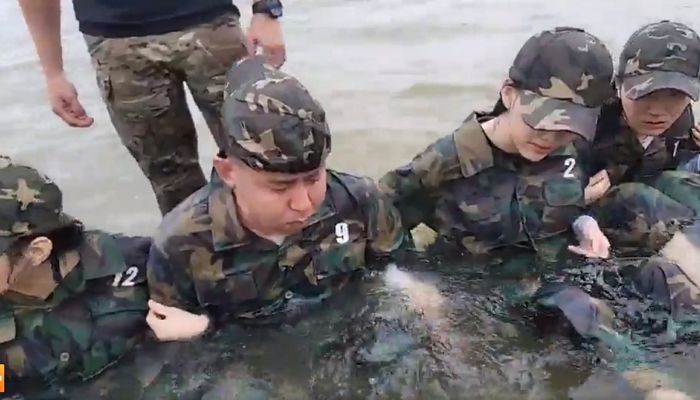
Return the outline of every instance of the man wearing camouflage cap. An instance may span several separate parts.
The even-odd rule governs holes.
[[[474,113],[456,130],[431,145],[408,164],[386,174],[380,181],[380,186],[394,201],[401,212],[404,226],[410,229],[422,222],[437,232],[440,243],[466,250],[469,254],[487,254],[498,248],[522,247],[539,253],[551,239],[570,231],[573,225],[581,240],[581,246],[570,247],[572,251],[595,257],[608,255],[608,242],[592,218],[583,216],[585,177],[576,151],[571,144],[575,137],[593,140],[599,107],[610,94],[613,69],[610,53],[598,39],[580,29],[564,27],[541,32],[528,39],[516,56],[495,108],[491,113]]]
[[[150,242],[149,238],[112,235],[99,231],[85,231],[80,222],[63,213],[62,193],[56,184],[31,167],[16,164],[6,157],[0,157],[0,361],[6,368],[6,392],[21,391],[43,380],[80,378],[87,379],[100,373],[132,349],[146,331],[147,295],[145,266]]]
[[[290,310],[302,304],[317,304],[343,287],[357,271],[363,269],[378,256],[387,255],[399,247],[403,238],[398,212],[379,194],[372,181],[326,169],[325,161],[331,147],[331,137],[324,110],[295,78],[262,64],[258,58],[250,58],[233,66],[227,80],[239,84],[227,87],[223,113],[228,143],[215,159],[212,181],[166,215],[155,237],[148,264],[148,276],[152,299],[147,322],[160,340],[186,340],[200,335],[225,319],[263,323],[284,320]]]
[[[604,221],[606,226],[624,228],[627,223],[618,219],[614,203],[629,203],[632,196],[645,196],[650,213],[659,213],[659,219],[680,212],[680,217],[700,212],[700,156],[700,133],[693,134],[693,118],[690,101],[697,101],[700,94],[700,38],[695,31],[683,24],[669,21],[661,21],[640,27],[628,40],[621,54],[616,79],[619,95],[603,107],[593,148],[592,179],[588,189],[596,194],[590,199],[593,207],[600,210],[599,214],[606,214],[614,220]],[[655,219],[643,225],[654,225]]]

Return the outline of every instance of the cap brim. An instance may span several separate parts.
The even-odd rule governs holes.
[[[627,77],[623,79],[622,86],[622,91],[625,97],[634,100],[661,89],[672,89],[680,91],[686,94],[696,102],[700,96],[700,80],[688,76],[680,72],[660,71],[655,71],[641,75]]]
[[[531,91],[522,91],[520,98],[520,102],[524,109],[522,116],[527,125],[536,130],[555,131],[570,131],[582,137],[588,141],[592,141],[595,136],[597,122],[600,111],[599,107],[592,108],[583,106],[569,101],[541,96]]]

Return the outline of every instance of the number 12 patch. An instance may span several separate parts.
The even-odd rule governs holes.
[[[111,286],[118,287],[131,287],[137,284],[145,281],[145,271],[141,271],[138,267],[134,266],[129,266],[125,272],[122,272],[115,275]]]

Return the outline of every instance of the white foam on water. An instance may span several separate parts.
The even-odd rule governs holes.
[[[422,314],[431,322],[436,322],[441,318],[445,316],[445,298],[440,292],[438,288],[433,284],[420,280],[410,273],[399,269],[395,264],[390,264],[385,271],[384,278],[385,283],[389,288],[402,291],[406,296],[408,301],[407,304],[412,310]]]

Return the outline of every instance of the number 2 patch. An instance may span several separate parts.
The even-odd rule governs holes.
[[[564,164],[566,168],[563,174],[564,179],[565,178],[576,178],[575,173],[574,175],[573,171],[576,165],[576,159],[574,158],[567,158],[564,162]]]

